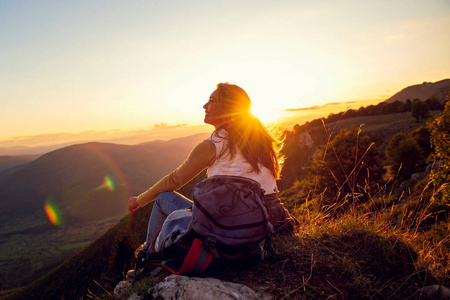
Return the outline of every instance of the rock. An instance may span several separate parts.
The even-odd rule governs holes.
[[[119,296],[124,292],[129,290],[132,286],[132,281],[125,280],[120,282],[119,282],[114,289],[114,296]]]
[[[419,173],[415,173],[411,175],[411,180],[416,181],[417,181],[421,178],[421,174]]]
[[[138,294],[135,293],[131,295],[127,300],[143,300],[143,297],[138,295]]]
[[[416,292],[416,299],[433,300],[450,300],[450,289],[445,287],[441,285],[430,285],[432,286],[427,286],[420,289]]]
[[[430,170],[435,170],[439,169],[440,165],[440,161],[438,160],[434,162],[427,165],[426,169],[426,173],[430,173],[432,171]]]
[[[244,299],[249,300],[253,299],[257,300],[262,299],[266,300],[273,299],[272,296],[263,292],[256,292],[247,286],[240,284],[223,281],[213,278],[202,278],[174,275],[170,275],[164,279],[164,281],[157,284],[151,291],[153,297],[160,296],[164,299],[194,300],[201,299],[227,300],[232,299]]]

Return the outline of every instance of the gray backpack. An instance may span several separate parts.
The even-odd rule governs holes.
[[[247,178],[235,176],[212,176],[195,185],[193,194],[194,206],[190,209],[173,211],[167,218],[152,244],[152,252],[147,258],[148,264],[163,266],[174,274],[203,273],[211,262],[221,265],[236,262],[240,264],[263,260],[268,257],[271,236],[273,232],[273,227],[269,221],[264,198],[264,193],[258,182]]]

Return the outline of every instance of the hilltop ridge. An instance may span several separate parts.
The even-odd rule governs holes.
[[[450,79],[445,79],[434,83],[428,82],[423,82],[422,84],[418,84],[406,87],[389,98],[384,101],[388,103],[397,101],[406,102],[408,98],[412,101],[416,99],[420,100],[425,101],[429,99],[435,99],[442,103],[444,103],[450,89]]]

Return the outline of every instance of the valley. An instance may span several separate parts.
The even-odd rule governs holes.
[[[123,145],[107,143],[90,143],[74,145],[53,151],[30,161],[16,160],[12,156],[8,162],[10,167],[0,173],[0,267],[0,289],[14,288],[35,280],[43,274],[63,262],[98,238],[127,214],[127,201],[129,197],[140,193],[179,165],[195,144],[204,139],[208,134],[198,134],[191,136],[165,141],[154,141],[136,145]],[[10,276],[17,271],[22,276]]]

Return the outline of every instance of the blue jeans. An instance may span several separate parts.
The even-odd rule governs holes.
[[[193,202],[187,198],[180,194],[176,192],[163,192],[158,195],[153,206],[152,212],[149,220],[147,234],[146,243],[143,248],[146,248],[150,246],[155,236],[158,232],[163,224],[168,215],[172,212],[179,209],[183,209],[192,206]]]

